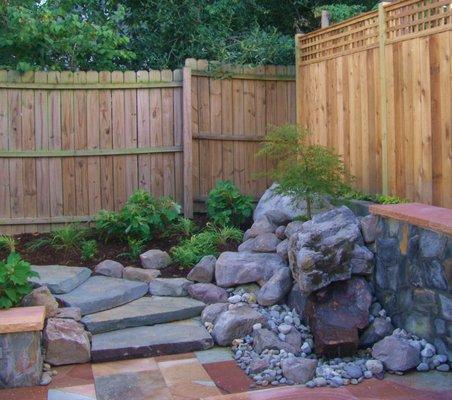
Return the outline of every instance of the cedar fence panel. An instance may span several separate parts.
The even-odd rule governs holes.
[[[21,75],[14,71],[0,71],[0,233],[17,233],[47,231],[61,224],[76,221],[89,221],[100,209],[119,210],[135,189],[142,188],[156,196],[169,195],[184,206],[184,214],[192,215],[194,199],[200,211],[202,201],[218,179],[231,179],[245,192],[256,197],[264,191],[268,183],[254,175],[267,169],[267,161],[254,157],[268,125],[295,122],[295,75],[293,67],[269,67],[234,71],[210,72],[207,61],[190,59],[185,70],[168,71],[32,72]]]
[[[438,0],[404,0],[385,5],[380,4],[379,11],[367,13],[339,24],[304,35],[296,35],[297,61],[297,122],[313,131],[313,141],[333,148],[343,155],[346,165],[356,177],[357,186],[367,193],[386,193],[425,203],[452,208],[452,105],[451,68],[452,32],[452,10],[450,1]]]

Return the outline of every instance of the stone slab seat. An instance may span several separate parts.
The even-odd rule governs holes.
[[[39,277],[30,278],[30,282],[34,287],[47,286],[51,293],[56,294],[62,294],[70,292],[88,279],[91,275],[91,271],[89,268],[81,267],[71,267],[60,265],[52,265],[38,266],[34,265],[30,268],[39,274]]]
[[[153,296],[151,297],[143,297],[121,306],[111,309],[88,315],[82,318],[82,321],[90,332],[94,334],[139,326],[147,326],[195,317],[200,315],[205,306],[202,302],[190,298]]]
[[[54,296],[66,306],[75,307],[80,307],[82,315],[86,315],[120,306],[144,296],[148,292],[148,287],[147,283],[102,276],[93,276],[69,293]]]
[[[204,350],[213,347],[213,339],[204,327],[199,319],[195,318],[186,320],[149,326],[136,327],[93,335],[92,340],[91,357],[93,362],[99,362],[141,357],[151,357],[163,355],[178,354]]]

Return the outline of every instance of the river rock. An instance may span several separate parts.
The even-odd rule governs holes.
[[[216,260],[216,257],[212,255],[207,255],[202,258],[193,268],[189,273],[187,277],[189,280],[202,283],[211,283],[214,277]]]
[[[350,209],[344,206],[314,216],[312,220],[303,223],[299,232],[292,235],[289,241],[289,260],[294,278],[298,283],[301,290],[308,293],[324,288],[333,282],[349,279],[351,275],[351,265],[352,253],[357,242],[361,243],[362,239],[358,220]]]
[[[389,335],[393,332],[394,328],[392,325],[392,323],[385,318],[377,317],[372,321],[368,327],[361,336],[360,341],[360,346],[365,347],[369,347],[380,340]]]
[[[259,304],[263,306],[268,306],[276,304],[283,300],[292,288],[292,280],[291,273],[289,268],[281,268],[275,272],[273,276],[265,283],[257,293],[256,297]]]
[[[81,309],[78,307],[65,307],[61,308],[58,308],[56,316],[57,318],[61,318],[72,319],[76,321],[80,321],[82,317],[81,313]]]
[[[108,276],[116,278],[122,278],[124,267],[122,264],[113,260],[105,260],[96,265],[96,266],[94,270],[95,273],[101,275]]]
[[[166,267],[171,263],[171,259],[167,252],[156,249],[151,249],[140,255],[141,265],[142,263],[143,268],[150,269],[162,269]]]
[[[236,307],[222,313],[220,315],[217,319],[211,334],[217,344],[221,346],[227,346],[231,344],[234,339],[242,338],[253,332],[253,325],[260,323],[265,326],[266,322],[265,317],[247,305]]]
[[[281,226],[280,226],[276,229],[275,234],[278,238],[278,239],[282,240],[286,239],[286,233],[285,235],[286,227],[287,226],[283,225]]]
[[[71,319],[49,318],[44,333],[45,361],[52,365],[61,365],[81,363],[87,363],[90,359],[90,342],[88,334],[81,324]]]
[[[230,303],[215,303],[213,304],[207,305],[202,312],[201,317],[202,322],[204,323],[208,322],[211,323],[215,323],[220,314],[228,310],[229,304]]]
[[[188,292],[190,296],[194,298],[207,304],[210,304],[222,302],[227,302],[228,298],[228,292],[224,289],[213,284],[209,283],[196,283],[188,286]]]
[[[253,238],[247,240],[238,247],[239,252],[247,251],[251,252],[268,253],[275,252],[278,244],[280,243],[280,239],[278,239],[274,233],[267,232],[269,233],[264,233],[257,236]]]
[[[358,277],[354,277],[349,280],[341,282],[336,282],[326,288],[311,294],[308,299],[306,307],[306,313],[314,338],[316,353],[330,357],[353,355],[356,351],[359,342],[358,335],[358,330],[364,329],[368,324],[369,310],[372,300],[371,288],[364,278]]]
[[[250,228],[246,231],[245,231],[243,239],[246,241],[249,239],[253,238],[266,233],[273,233],[275,232],[277,227],[274,223],[270,222],[268,218],[266,216],[262,216],[254,222]]]
[[[288,239],[285,239],[278,244],[276,248],[276,252],[284,261],[288,261],[288,243],[289,243]]]
[[[123,278],[129,280],[144,282],[150,282],[152,281],[161,275],[160,270],[152,269],[148,269],[133,267],[129,266],[124,268],[123,274]]]
[[[260,355],[264,350],[283,350],[289,353],[298,354],[300,350],[300,343],[295,342],[295,337],[294,335],[290,343],[286,340],[287,341],[282,341],[275,332],[265,328],[253,330],[253,335],[254,351]],[[289,335],[293,332],[296,330],[292,330]],[[300,341],[301,343],[301,335],[300,337]]]
[[[297,384],[304,384],[314,378],[316,369],[317,367],[318,361],[314,359],[302,358],[286,358],[281,361],[281,368],[284,376],[288,379],[292,381]]]
[[[157,278],[149,282],[149,293],[152,295],[159,296],[182,297],[188,296],[188,287],[193,283],[185,278]]]
[[[262,285],[270,279],[277,270],[287,267],[286,263],[281,257],[276,254],[266,254],[246,252],[224,252],[219,257],[216,263],[215,270],[215,276],[217,284],[222,287],[230,287],[248,283],[256,282]]]
[[[52,317],[56,315],[58,308],[58,304],[55,298],[46,286],[42,286],[32,290],[28,295],[27,295],[22,299],[21,304],[23,307],[38,306],[44,306],[46,311],[46,318]]]
[[[410,345],[408,341],[402,338],[393,335],[386,337],[374,345],[372,351],[372,357],[382,362],[384,366],[387,370],[403,372],[415,368],[420,362],[420,350]]]

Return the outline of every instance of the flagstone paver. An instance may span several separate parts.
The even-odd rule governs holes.
[[[32,270],[38,273],[39,277],[30,278],[30,281],[34,287],[42,286],[46,285],[53,294],[64,294],[70,292],[88,279],[91,275],[91,271],[89,268],[81,267],[71,267],[59,265],[54,265],[38,266],[32,265]]]

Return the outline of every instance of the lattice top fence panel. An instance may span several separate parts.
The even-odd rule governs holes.
[[[408,35],[417,34],[437,28],[443,27],[451,24],[452,6],[451,0],[410,0],[395,3],[385,7],[387,40],[396,39]]]
[[[344,22],[299,37],[300,62],[310,62],[330,57],[351,51],[378,45],[378,35],[379,31],[378,22],[378,12],[370,12],[348,20]]]

